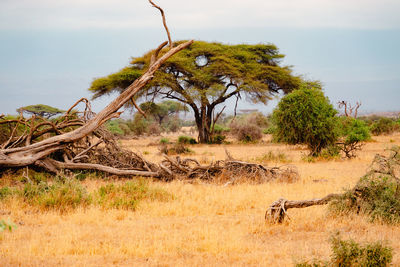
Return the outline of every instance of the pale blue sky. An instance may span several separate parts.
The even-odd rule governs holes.
[[[400,15],[400,1],[383,0],[295,0],[267,1],[252,0],[246,1],[198,1],[160,0],[156,2],[165,9],[173,39],[197,39],[230,43],[253,43],[270,42],[276,44],[286,56],[283,64],[292,65],[295,72],[311,79],[321,80],[333,104],[339,100],[361,101],[363,112],[400,110]],[[166,38],[158,11],[153,8],[144,0],[116,0],[112,1],[98,0],[60,0],[56,1],[44,0],[0,0],[0,113],[14,113],[19,106],[41,103],[66,109],[82,96],[90,97],[87,89],[93,79],[116,71],[127,65],[131,56],[138,56],[155,47]],[[94,109],[98,112],[111,98],[105,97],[93,103]],[[273,104],[263,108],[264,112],[271,111]]]

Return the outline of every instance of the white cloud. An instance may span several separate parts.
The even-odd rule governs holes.
[[[253,27],[320,27],[375,29],[400,28],[400,17],[398,13],[400,9],[400,1],[396,0],[284,0],[277,1],[255,0],[204,0],[200,1],[168,0],[156,0],[155,2],[165,9],[167,16],[167,21],[171,28],[196,28]],[[157,10],[151,7],[147,0],[15,0],[0,0],[0,28],[4,29],[57,28],[111,28],[160,27],[160,18]]]

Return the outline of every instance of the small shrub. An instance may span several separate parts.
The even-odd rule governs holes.
[[[247,124],[235,121],[230,124],[231,132],[232,134],[236,136],[237,140],[244,142],[255,142],[261,139],[262,137],[262,131],[260,127],[254,124]]]
[[[261,112],[254,112],[249,114],[248,114],[245,119],[247,124],[252,124],[256,125],[261,128],[267,128],[269,125],[269,119],[266,115],[265,117]]]
[[[371,132],[375,135],[390,134],[396,131],[399,131],[400,129],[400,125],[393,120],[389,118],[381,117],[378,121],[374,122],[371,126]]]
[[[400,223],[400,182],[396,176],[400,169],[400,147],[393,147],[389,157],[384,157],[380,155],[376,155],[370,171],[358,181],[354,189],[346,191],[341,197],[330,202],[330,211],[338,214],[357,213],[362,213],[368,215],[372,221],[379,220],[391,224]]]
[[[282,152],[276,152],[270,151],[267,153],[262,155],[261,157],[255,159],[258,161],[263,162],[279,162],[286,163],[291,162],[290,158],[289,160],[286,154]]]
[[[369,175],[362,177],[356,186],[358,193],[356,198],[353,191],[349,190],[338,199],[330,203],[331,211],[341,214],[345,214],[353,212],[356,213],[363,213],[370,216],[371,221],[381,220],[387,223],[400,223],[400,199],[397,192],[397,188],[398,186],[397,181],[387,176],[380,176],[374,177]]]
[[[323,261],[315,259],[311,263],[305,262],[297,263],[295,267],[319,267],[326,266],[349,267],[353,266],[372,267],[382,267],[389,266],[393,257],[393,249],[379,242],[360,244],[352,240],[342,240],[338,234],[330,238],[332,252],[330,261]]]
[[[170,142],[170,140],[169,139],[164,137],[165,138],[161,138],[160,140],[160,144],[169,144]]]
[[[120,128],[119,122],[116,120],[109,120],[105,125],[107,130],[111,132],[112,134],[117,135],[124,135],[124,131]]]
[[[321,151],[320,157],[327,160],[335,159],[340,157],[340,153],[341,149],[338,145],[333,145],[333,144],[328,146]]]
[[[360,266],[371,267],[388,266],[392,259],[392,248],[385,246],[380,242],[370,243],[363,245],[358,244],[353,240],[341,240],[339,236],[335,236],[331,238],[331,244],[333,252],[331,259],[332,264],[335,266]]]
[[[134,116],[133,122],[129,123],[128,125],[132,132],[136,135],[142,135],[148,132],[149,121],[144,118],[142,114],[136,113]]]
[[[357,119],[346,117],[342,117],[339,121],[338,128],[339,126],[338,132],[341,137],[338,143],[340,150],[344,153],[347,158],[352,158],[356,156],[355,153],[356,151],[361,149],[362,145],[360,142],[370,139],[370,134],[369,129],[365,122]]]
[[[263,134],[274,134],[275,130],[276,132],[276,127],[274,126],[270,126],[270,127],[263,129]]]
[[[181,128],[181,119],[180,121],[179,117],[174,117],[172,118],[168,118],[168,120],[164,121],[162,124],[163,129],[167,132],[171,132],[173,133],[178,132]]]
[[[197,144],[197,141],[193,138],[189,136],[182,136],[184,135],[178,137],[178,143],[181,144]]]
[[[186,147],[186,145],[182,143],[176,143],[171,145],[165,144],[161,144],[161,146],[159,148],[160,153],[168,155],[183,154],[188,153],[192,153],[193,151]]]
[[[162,130],[159,124],[154,122],[154,123],[149,124],[147,129],[147,133],[153,135],[158,135],[156,136],[160,135]]]
[[[224,143],[224,142],[226,138],[226,136],[218,134],[218,135],[213,136],[213,138],[212,143],[215,144],[220,144]]]
[[[212,133],[222,135],[224,133],[226,133],[230,131],[230,128],[219,124],[215,124],[214,127],[214,132]]]
[[[138,205],[140,201],[145,199],[154,200],[164,201],[174,198],[170,194],[163,190],[155,188],[149,188],[148,183],[143,180],[138,180],[136,181],[130,181],[125,183],[121,185],[116,185],[112,183],[105,186],[100,187],[96,193],[95,197],[98,204],[102,207],[107,209],[111,208],[120,209],[132,210],[136,210]]]
[[[179,154],[190,153],[193,151],[188,148],[182,143],[177,143],[171,148],[171,152],[169,153],[175,154],[173,153]]]

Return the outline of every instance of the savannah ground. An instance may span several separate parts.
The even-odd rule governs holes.
[[[201,145],[189,146],[193,153],[186,156],[198,159],[202,163],[225,158],[224,146],[236,159],[261,163],[268,166],[292,164],[298,168],[301,178],[296,183],[283,183],[273,182],[259,185],[243,184],[225,186],[199,181],[150,182],[149,186],[160,188],[172,194],[175,198],[165,201],[143,200],[135,211],[112,209],[104,209],[94,205],[65,212],[45,211],[34,209],[17,200],[0,203],[0,219],[10,219],[18,226],[11,232],[5,231],[0,234],[0,266],[7,266],[136,266],[140,265],[149,266],[292,266],[297,262],[314,258],[329,259],[330,252],[329,236],[339,231],[344,239],[352,238],[358,242],[384,240],[394,249],[393,266],[400,266],[400,227],[368,222],[367,218],[360,216],[342,217],[329,214],[325,206],[288,210],[291,219],[280,225],[265,224],[264,215],[269,204],[281,197],[292,200],[310,199],[340,192],[353,186],[366,171],[376,153],[383,153],[386,148],[400,144],[400,133],[388,136],[374,136],[372,142],[367,142],[356,159],[307,162],[303,159],[307,152],[304,147],[270,143],[268,138],[261,144]],[[121,140],[123,146],[142,153],[149,161],[159,161],[161,157],[158,152],[159,137],[134,140]],[[128,180],[89,178],[81,182],[91,192],[108,183],[123,183]],[[286,156],[280,161],[270,161],[266,155],[269,151]],[[2,177],[0,184],[10,183],[11,177]]]

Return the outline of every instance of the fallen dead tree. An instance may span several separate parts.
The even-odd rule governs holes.
[[[0,151],[0,169],[11,168],[18,168],[28,166],[34,166],[43,168],[48,171],[53,172],[57,172],[64,168],[71,169],[94,169],[116,174],[123,174],[147,176],[160,176],[160,173],[154,173],[157,171],[152,164],[142,164],[147,166],[147,171],[115,168],[111,166],[105,166],[101,164],[80,162],[86,158],[90,158],[89,153],[95,149],[98,145],[92,143],[99,134],[99,129],[107,120],[118,117],[122,113],[117,111],[130,100],[135,104],[135,95],[152,79],[154,74],[166,60],[175,54],[191,45],[194,41],[188,41],[174,47],[171,42],[169,50],[165,48],[161,57],[160,53],[169,42],[164,42],[155,49],[151,58],[149,66],[146,72],[125,89],[120,95],[101,111],[97,114],[93,114],[90,110],[90,105],[86,99],[81,99],[67,111],[61,120],[57,122],[53,122],[40,117],[33,117],[29,119],[25,119],[21,114],[19,118],[14,120],[8,120],[2,115],[0,124],[14,125],[7,139],[1,144]],[[86,102],[85,111],[79,116],[71,110],[80,102]],[[157,6],[151,1],[148,1],[154,6],[160,10],[167,33],[170,41],[170,35],[165,23],[164,13],[161,8]],[[22,131],[18,136],[17,131]],[[105,138],[100,141],[105,143]]]
[[[175,178],[212,180],[221,176],[225,177],[226,184],[232,184],[244,177],[256,182],[264,182],[282,178],[292,181],[298,179],[298,174],[294,167],[276,167],[270,168],[257,164],[238,161],[231,158],[206,165],[201,165],[194,159],[171,158],[165,155],[165,160],[158,164],[148,162],[140,154],[121,148],[110,134],[101,127],[109,119],[120,117],[119,109],[130,101],[143,115],[143,112],[135,102],[135,97],[146,84],[152,79],[154,74],[166,60],[175,54],[191,45],[193,41],[187,41],[176,46],[172,43],[169,31],[165,21],[164,11],[150,0],[152,6],[158,9],[161,13],[165,30],[169,41],[161,44],[153,53],[147,71],[130,85],[114,100],[110,104],[97,114],[93,113],[89,101],[85,98],[78,100],[63,116],[50,120],[36,115],[29,118],[24,118],[22,112],[18,118],[8,118],[0,114],[0,126],[7,130],[0,135],[0,170],[29,167],[36,168],[52,173],[58,173],[65,170],[94,170],[120,176],[134,176],[155,177],[166,180],[170,180]],[[83,112],[77,112],[78,105],[84,104]],[[164,47],[169,43],[169,49]]]
[[[322,198],[294,201],[281,198],[271,204],[268,208],[265,214],[265,220],[272,223],[282,223],[287,215],[288,218],[287,210],[294,208],[304,208],[317,205],[323,205],[330,204],[331,210],[341,214],[354,213],[362,213],[370,216],[371,220],[379,219],[389,223],[400,223],[400,147],[394,147],[388,151],[391,153],[387,156],[377,154],[374,159],[366,175],[359,180],[355,187],[341,194],[330,194]]]
[[[186,179],[199,179],[217,182],[226,185],[234,184],[240,182],[261,183],[273,181],[294,182],[299,179],[299,175],[295,166],[290,165],[278,167],[268,167],[260,164],[241,161],[236,160],[231,157],[227,150],[225,150],[227,155],[226,160],[219,160],[208,165],[202,165],[195,159],[188,158],[182,159],[178,156],[174,158],[164,155],[164,159],[161,164],[176,175]]]

